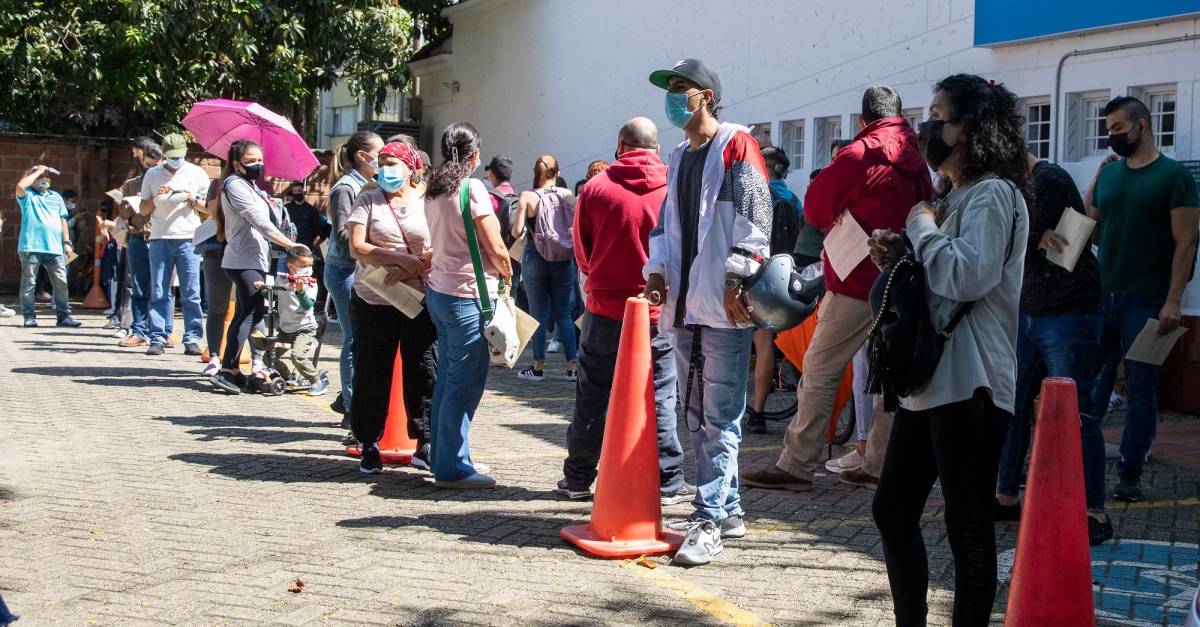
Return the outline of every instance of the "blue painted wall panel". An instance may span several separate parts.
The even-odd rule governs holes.
[[[976,0],[975,23],[975,45],[991,45],[1034,38],[1038,38],[1191,14],[1200,15],[1200,0]]]

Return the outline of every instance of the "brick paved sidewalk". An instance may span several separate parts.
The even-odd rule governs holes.
[[[715,564],[684,570],[655,557],[656,568],[585,558],[558,538],[561,526],[587,520],[590,505],[557,501],[550,491],[561,473],[566,425],[573,405],[573,387],[564,382],[518,383],[515,373],[495,368],[471,437],[476,459],[491,464],[500,489],[466,494],[437,490],[423,473],[401,469],[366,478],[339,452],[336,416],[326,406],[334,398],[222,396],[198,379],[200,364],[179,351],[156,358],[117,348],[97,315],[84,314],[85,328],[20,330],[11,319],[0,323],[0,590],[25,625],[248,624],[483,624],[512,625],[687,624],[890,625],[890,603],[877,533],[870,520],[869,493],[822,477],[811,495],[742,491],[751,535],[728,543]],[[1119,537],[1168,543],[1197,541],[1197,472],[1153,463],[1147,480],[1149,507],[1113,510]],[[952,570],[935,490],[924,523],[932,568],[931,624],[948,624]],[[1115,591],[1102,599],[1119,624],[1168,624],[1179,578],[1146,593]],[[1153,587],[1152,581],[1112,563],[1154,557],[1152,550],[1128,541],[1105,548],[1097,571],[1137,588]],[[765,463],[777,454],[782,424],[764,436],[747,436],[743,463]],[[321,363],[336,380],[336,346],[325,347]],[[1016,526],[1001,524],[1001,552],[1012,548]],[[689,506],[666,507],[666,517],[686,517]],[[306,584],[299,594],[287,590],[298,578]]]

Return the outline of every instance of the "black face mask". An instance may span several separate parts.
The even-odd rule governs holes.
[[[942,138],[943,130],[946,122],[942,120],[930,120],[920,124],[918,134],[919,148],[924,158],[932,169],[937,170],[940,166],[953,152],[953,147],[947,145]]]
[[[1141,142],[1142,138],[1139,134],[1137,140],[1131,141],[1129,137],[1131,132],[1127,131],[1123,133],[1113,133],[1108,136],[1108,146],[1113,152],[1122,157],[1128,157],[1135,153]]]
[[[302,193],[292,194],[293,201],[297,203],[304,203],[306,196]]]
[[[243,177],[251,182],[257,180],[263,175],[263,164],[261,163],[250,165],[242,165],[244,172]]]

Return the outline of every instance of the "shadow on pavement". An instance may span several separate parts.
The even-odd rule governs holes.
[[[578,523],[579,519],[540,515],[534,512],[500,511],[473,512],[437,514],[426,514],[414,517],[396,516],[375,516],[342,520],[336,525],[346,528],[396,528],[412,526],[427,527],[449,535],[458,536],[464,541],[484,544],[572,550],[574,546],[561,539],[559,532],[562,527]]]
[[[135,383],[142,380],[136,378],[145,376],[183,378],[198,380],[196,372],[169,369],[87,366],[55,366],[53,367],[25,367],[15,368],[10,371],[15,374],[34,374],[48,376],[75,377],[106,377],[123,378]]]
[[[323,428],[332,423],[309,421],[276,417],[240,415],[203,415],[175,416],[164,416],[154,417],[153,420],[169,422],[180,426],[203,427],[236,427],[240,428],[259,427],[265,428],[270,427],[312,427]]]
[[[323,433],[316,431],[291,431],[247,428],[230,426],[222,427],[197,429],[189,430],[189,434],[198,435],[197,441],[238,440],[266,444],[283,444],[299,442],[328,440],[333,441],[340,441],[341,436],[335,433]]]

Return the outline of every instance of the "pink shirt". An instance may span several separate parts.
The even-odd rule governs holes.
[[[363,190],[345,223],[367,225],[367,243],[385,249],[410,253],[419,257],[430,255],[430,235],[425,216],[423,201],[419,198],[408,205],[393,209],[381,189]],[[362,300],[372,305],[389,305],[388,301],[377,295],[361,281],[369,265],[359,261],[353,288]],[[423,292],[425,287],[418,276],[403,281],[407,284]]]
[[[431,246],[437,253],[433,255],[431,272],[428,284],[429,288],[441,294],[463,298],[479,298],[477,283],[467,242],[459,202],[459,191],[457,186],[453,191],[432,200],[426,199],[425,209],[431,237]],[[488,192],[480,180],[470,178],[470,212],[473,219],[494,214]],[[496,295],[499,274],[482,247],[480,251],[489,294]]]

